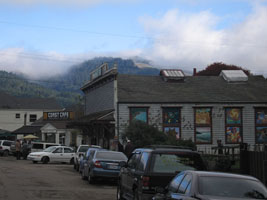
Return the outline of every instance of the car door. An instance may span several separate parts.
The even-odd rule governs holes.
[[[179,184],[178,188],[176,187],[177,188],[176,191],[172,191],[172,192],[169,191],[168,195],[169,199],[173,199],[186,200],[191,199],[190,194],[192,183],[192,175],[190,173],[186,173],[181,182],[178,178],[177,181],[177,185]],[[182,177],[177,176],[180,178]]]
[[[137,183],[136,171],[138,163],[140,159],[141,152],[134,152],[129,158],[127,163],[127,167],[123,169],[122,175],[121,178],[122,183],[122,187],[125,188],[126,192],[130,194],[130,195],[134,195],[132,193],[133,186],[136,181]]]
[[[57,147],[52,153],[50,157],[50,161],[53,162],[64,162],[63,159],[64,161],[63,154],[63,148],[61,147]]]
[[[74,152],[72,148],[64,147],[63,150],[63,161],[61,162],[65,162],[69,163],[70,161],[74,156]]]
[[[90,166],[90,164],[93,158],[96,151],[95,149],[91,149],[87,159],[84,166],[84,175],[88,177],[89,174],[88,174]]]

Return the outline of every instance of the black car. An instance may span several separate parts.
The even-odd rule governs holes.
[[[155,193],[155,188],[159,186],[164,187],[170,182],[175,175],[182,171],[187,170],[206,170],[204,163],[199,153],[190,149],[184,147],[170,146],[152,146],[147,148],[141,148],[134,150],[126,163],[121,163],[122,167],[120,172],[118,185],[117,190],[117,199],[151,199]]]
[[[267,190],[265,186],[257,179],[253,177],[249,176],[240,175],[227,173],[195,171],[184,171],[177,175],[170,183],[166,188],[158,188],[157,191],[160,192],[153,197],[153,200],[179,200],[227,200],[250,199],[267,199]]]

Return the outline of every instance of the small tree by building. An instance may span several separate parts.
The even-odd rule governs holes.
[[[168,135],[158,129],[156,126],[150,125],[141,121],[132,121],[129,126],[126,128],[124,136],[131,140],[132,144],[137,148],[139,147],[143,147],[151,145],[171,145],[189,147],[193,149],[197,148],[196,147],[195,144],[191,139],[187,140],[179,139],[177,140],[175,135],[170,134]]]

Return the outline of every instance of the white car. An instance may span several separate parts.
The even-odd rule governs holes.
[[[74,151],[71,147],[61,146],[51,146],[41,152],[36,152],[30,153],[27,157],[27,159],[32,161],[34,163],[41,162],[44,164],[51,162],[68,163],[73,164],[75,155]]]

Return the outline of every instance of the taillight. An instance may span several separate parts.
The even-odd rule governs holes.
[[[100,161],[95,161],[94,166],[97,168],[102,168]]]
[[[143,176],[142,181],[143,187],[148,187],[150,183],[150,178],[151,177]]]

